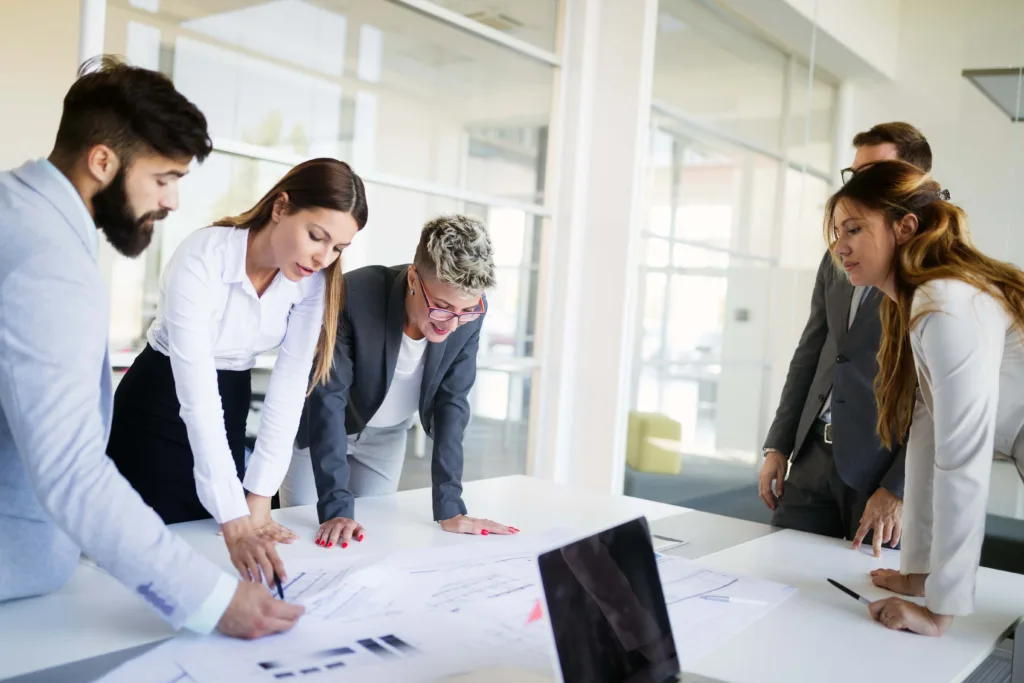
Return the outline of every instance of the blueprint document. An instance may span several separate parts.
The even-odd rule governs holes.
[[[405,550],[380,557],[289,561],[290,579],[285,588],[285,599],[305,605],[308,611],[292,632],[247,643],[222,637],[181,636],[147,653],[103,679],[103,683],[206,683],[260,681],[434,680],[465,671],[506,664],[543,673],[551,673],[553,645],[536,558],[538,554],[576,539],[579,535],[562,529],[542,534],[492,539],[482,543]],[[680,557],[657,555],[658,568],[680,659],[684,666],[697,661],[795,593],[795,589],[780,584],[721,573]]]
[[[520,665],[539,670],[549,670],[551,642],[550,628],[543,612],[543,593],[536,561],[537,554],[574,540],[574,533],[564,530],[553,530],[539,536],[504,539],[503,545],[492,544],[483,552],[481,547],[428,548],[394,554],[369,569],[354,568],[336,583],[326,577],[333,575],[302,564],[296,566],[321,592],[298,598],[309,608],[308,615],[349,621],[365,617],[422,612],[444,612],[462,615],[475,633],[492,635],[521,653]],[[695,561],[658,554],[657,563],[680,660],[684,665],[694,663],[794,594],[795,588],[772,582],[724,574],[704,567]],[[346,617],[342,605],[352,605]],[[362,600],[363,594],[373,595],[373,599]]]
[[[284,587],[285,600],[307,606],[305,618],[345,621],[420,612],[459,612],[482,610],[492,617],[500,616],[516,624],[525,622],[541,593],[536,557],[541,553],[575,539],[577,535],[565,530],[553,530],[539,535],[489,538],[485,544],[436,547],[407,550],[371,560],[356,561],[322,560],[312,561],[294,560],[289,562],[290,580]]]

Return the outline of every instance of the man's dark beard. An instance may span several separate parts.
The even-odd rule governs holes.
[[[142,253],[151,242],[154,221],[163,219],[169,214],[167,209],[147,213],[136,219],[127,197],[125,183],[125,172],[122,167],[108,187],[94,195],[93,200],[94,217],[96,224],[104,233],[107,239],[116,250],[127,257],[135,257]]]

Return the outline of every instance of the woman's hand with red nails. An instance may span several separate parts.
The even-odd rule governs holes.
[[[518,529],[500,524],[491,520],[470,517],[465,515],[460,515],[440,522],[441,528],[447,532],[478,535],[512,535],[518,533]]]
[[[364,528],[357,521],[347,518],[339,517],[324,522],[320,527],[314,540],[318,546],[330,548],[340,544],[342,548],[346,548],[353,539],[360,543],[364,537]]]

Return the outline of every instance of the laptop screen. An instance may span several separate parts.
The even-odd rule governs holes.
[[[675,680],[680,669],[646,519],[639,518],[539,556],[539,566],[562,677],[563,683],[662,683]]]

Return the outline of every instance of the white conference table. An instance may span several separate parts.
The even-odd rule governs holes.
[[[1024,613],[1024,576],[982,568],[978,578],[977,613],[956,619],[942,639],[888,631],[869,618],[866,608],[824,582],[831,577],[874,600],[886,594],[870,585],[866,572],[875,567],[898,567],[898,553],[889,550],[881,560],[850,549],[845,542],[787,530],[774,533],[772,528],[640,499],[582,491],[519,475],[466,483],[465,499],[471,513],[519,527],[524,535],[560,526],[583,532],[594,531],[645,514],[656,533],[699,541],[669,552],[699,558],[708,567],[797,586],[798,593],[690,669],[728,682],[844,683],[870,679],[873,683],[964,680],[985,658]],[[144,603],[97,568],[83,562],[66,588],[52,595],[0,605],[0,679],[67,665],[52,671],[73,672],[74,663],[171,637],[172,630]],[[275,518],[295,530],[303,540],[280,548],[282,558],[320,557],[330,552],[370,553],[404,548],[488,543],[492,538],[447,534],[430,520],[430,490],[422,489],[357,501],[358,517],[367,529],[364,543],[352,543],[347,550],[319,548],[310,542],[318,524],[313,506],[274,511]],[[212,520],[175,525],[175,529],[196,548],[230,570],[227,552]],[[705,555],[698,549],[716,540],[723,549]]]

